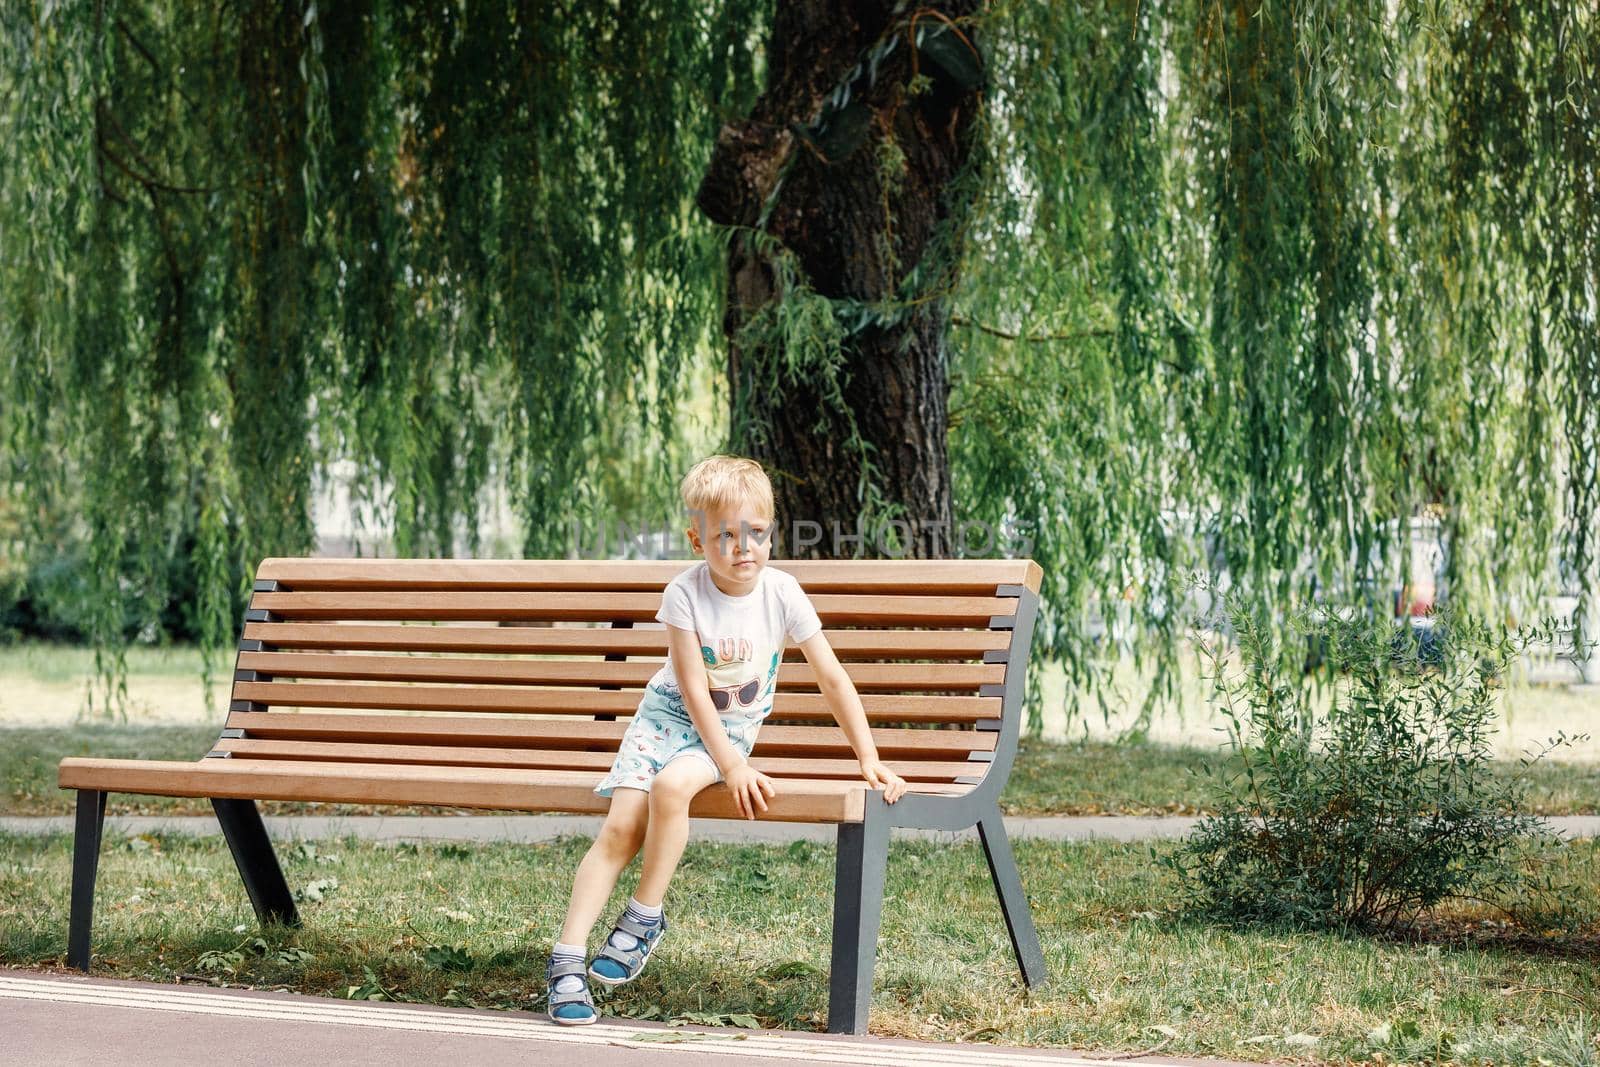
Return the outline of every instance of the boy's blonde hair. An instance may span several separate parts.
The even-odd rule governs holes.
[[[727,454],[716,454],[700,461],[691,468],[680,483],[680,496],[691,515],[704,515],[713,510],[729,509],[741,504],[748,504],[758,509],[768,520],[775,517],[774,495],[770,481],[760,464],[755,460]]]

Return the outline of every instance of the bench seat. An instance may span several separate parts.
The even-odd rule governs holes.
[[[602,770],[594,771],[272,759],[211,759],[194,762],[68,757],[60,764],[59,781],[63,788],[162,796],[369,804],[434,805],[504,810],[604,814],[611,801],[592,792]],[[758,818],[768,821],[823,823],[859,822],[863,816],[867,786],[857,777],[855,781],[802,778],[779,779],[778,791]],[[690,806],[691,817],[741,818],[727,789],[712,788],[699,793]],[[915,782],[909,790],[934,795],[961,795],[972,787]]]

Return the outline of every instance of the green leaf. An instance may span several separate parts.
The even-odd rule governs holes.
[[[196,964],[197,971],[204,973],[223,973],[234,974],[243,961],[243,954],[238,951],[231,951],[211,950],[201,954]]]
[[[424,950],[423,959],[428,965],[437,969],[449,971],[469,971],[475,966],[475,960],[463,947],[450,945],[430,945]]]
[[[795,960],[781,963],[767,969],[762,975],[766,978],[777,981],[798,978],[810,978],[821,974],[820,969],[805,961]]]
[[[346,999],[365,1001],[392,1001],[396,999],[382,985],[370,967],[363,967],[363,973],[365,980],[362,984],[347,987]]]

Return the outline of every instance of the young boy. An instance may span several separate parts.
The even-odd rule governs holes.
[[[857,756],[864,780],[894,803],[907,785],[879,759],[858,694],[827,642],[812,603],[791,575],[767,568],[775,511],[771,484],[756,461],[717,454],[695,465],[681,482],[680,495],[695,523],[686,531],[693,550],[705,558],[667,585],[656,619],[667,625],[668,659],[649,682],[610,771],[594,791],[612,800],[599,834],[578,867],[566,917],[547,971],[549,1016],[559,1024],[582,1025],[598,1019],[588,981],[617,986],[636,978],[668,927],[662,911],[663,896],[686,843],[689,801],[704,788],[723,781],[742,816],[752,819],[778,791],[774,781],[747,763],[762,720],[770,713],[786,638],[795,640],[816,674],[819,688]],[[619,876],[643,845],[644,861],[638,886],[599,953],[585,970],[587,939]]]

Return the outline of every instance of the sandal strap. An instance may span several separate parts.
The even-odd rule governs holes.
[[[641,941],[633,947],[625,950],[613,945],[608,941],[597,955],[611,959],[623,965],[630,974],[634,973],[642,964],[648,955],[648,943]]]
[[[556,989],[552,986],[548,994],[548,1006],[553,1009],[564,1004],[573,1003],[582,1003],[594,1007],[589,987],[585,984],[577,989],[563,992]]]
[[[626,932],[643,941],[652,941],[662,928],[663,923],[659,921],[648,926],[639,922],[625,912],[617,920],[615,928]]]
[[[575,975],[582,976],[587,974],[587,966],[581,961],[564,960],[552,962],[548,969],[548,979],[553,982],[554,980],[564,976]]]

